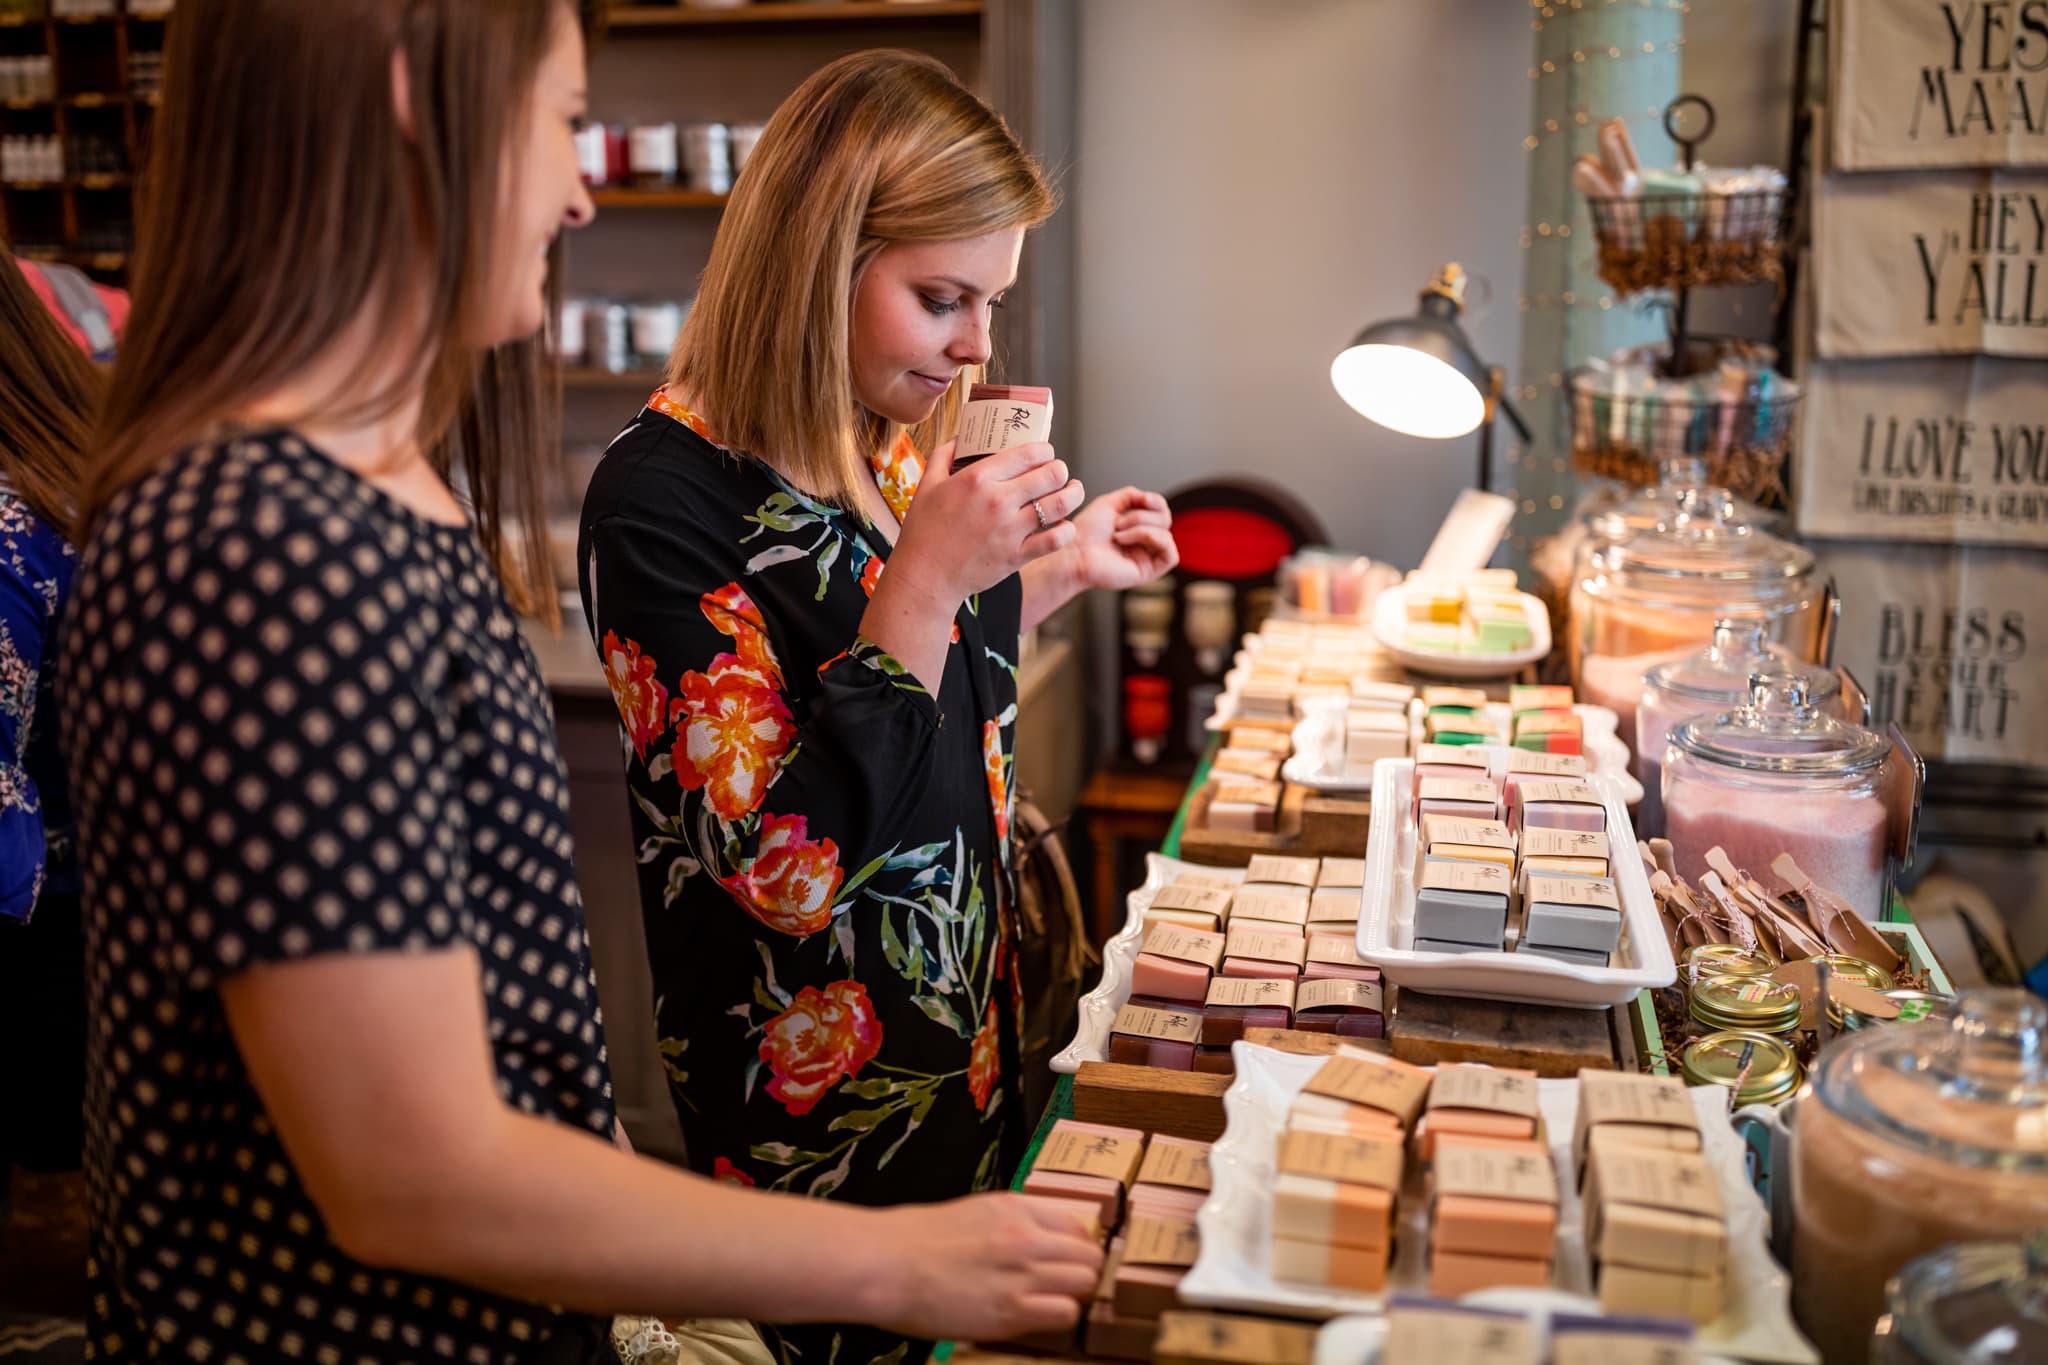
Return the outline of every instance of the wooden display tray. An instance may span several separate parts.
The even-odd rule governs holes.
[[[1085,1122],[1127,1127],[1198,1141],[1212,1142],[1222,1137],[1226,1124],[1223,1097],[1233,1078],[1229,1076],[1105,1062],[1083,1062],[1072,1080],[1073,1116]]]
[[[1259,854],[1284,854],[1308,857],[1365,857],[1368,839],[1371,808],[1369,799],[1324,795],[1290,782],[1285,785],[1273,832],[1252,833],[1209,829],[1206,822],[1213,788],[1206,784],[1192,796],[1180,834],[1178,858],[1212,866],[1242,867]]]

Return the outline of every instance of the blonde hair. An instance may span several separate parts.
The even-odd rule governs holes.
[[[766,458],[807,493],[855,509],[869,453],[893,444],[904,428],[862,407],[853,396],[848,355],[852,298],[863,269],[891,243],[964,239],[1044,222],[1056,203],[1037,166],[1001,119],[935,58],[905,51],[869,50],[838,59],[812,75],[777,110],[755,147],[725,209],[695,303],[671,357],[666,380],[698,407],[723,442]],[[981,377],[978,368],[963,373],[911,439],[926,451],[954,424],[966,385]]]

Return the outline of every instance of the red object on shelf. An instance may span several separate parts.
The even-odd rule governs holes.
[[[1124,679],[1125,705],[1125,721],[1128,733],[1135,740],[1157,741],[1165,737],[1171,726],[1170,682],[1166,678],[1154,675],[1136,675]]]

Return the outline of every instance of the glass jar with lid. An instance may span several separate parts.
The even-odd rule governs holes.
[[[1949,1244],[1996,1238],[2020,1239],[2048,1223],[2048,1004],[2019,990],[1980,990],[1960,996],[1950,1025],[1864,1029],[1824,1050],[1793,1116],[1793,1285],[1795,1314],[1830,1365],[1867,1360],[1874,1326],[1885,1306],[1885,1283],[1914,1259]]]
[[[1646,796],[1633,815],[1638,837],[1654,837],[1663,834],[1661,785],[1664,751],[1671,727],[1687,719],[1714,715],[1736,708],[1748,700],[1750,676],[1760,669],[1776,665],[1795,668],[1807,677],[1809,697],[1816,706],[1837,711],[1842,682],[1833,671],[1816,665],[1799,665],[1785,649],[1770,643],[1770,627],[1766,621],[1723,619],[1715,622],[1712,639],[1703,651],[1652,667],[1645,676],[1637,712],[1635,770]]]
[[[1772,638],[1802,656],[1811,648],[1819,594],[1812,553],[1744,523],[1732,523],[1710,512],[1696,515],[1683,511],[1655,529],[1593,552],[1572,587],[1567,634],[1569,664],[1582,701],[1615,710],[1624,741],[1635,744],[1635,715],[1647,673],[1657,665],[1679,659],[1711,643],[1718,621],[1757,621]]]
[[[2048,1229],[2041,1229],[2021,1243],[1975,1243],[1950,1247],[1912,1261],[1886,1287],[1887,1314],[1880,1320],[1872,1344],[1872,1365],[2021,1365],[2048,1360]]]
[[[1804,1081],[1805,1071],[1790,1040],[1770,1033],[1734,1029],[1707,1035],[1688,1043],[1681,1056],[1681,1073],[1688,1086],[1719,1085],[1731,1090],[1736,1106],[1756,1104],[1777,1105],[1793,1096]]]
[[[1800,1028],[1803,1012],[1803,997],[1796,986],[1762,975],[1741,976],[1700,974],[1693,980],[1687,995],[1690,1016],[1709,1031],[1743,1031],[1774,1035],[1788,1034]]]
[[[1806,673],[1796,668],[1775,666],[1752,675],[1749,704],[1716,717],[1685,721],[1670,732],[1662,781],[1665,826],[1681,877],[1695,882],[1709,871],[1705,855],[1719,845],[1736,866],[1762,876],[1780,854],[1789,854],[1812,880],[1842,897],[1868,921],[1880,919],[1886,882],[1887,817],[1882,788],[1891,743],[1879,734],[1824,714],[1813,702]]]

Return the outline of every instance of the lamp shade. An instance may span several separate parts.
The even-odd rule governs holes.
[[[1437,439],[1457,438],[1477,429],[1487,416],[1485,388],[1488,376],[1454,322],[1427,314],[1387,320],[1367,327],[1331,362],[1331,381],[1341,398],[1357,412],[1378,424],[1409,435]]]

